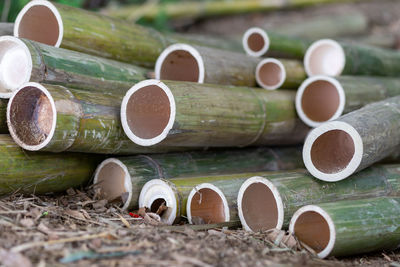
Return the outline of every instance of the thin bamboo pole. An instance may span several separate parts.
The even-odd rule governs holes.
[[[300,147],[275,148],[259,147],[257,148],[220,150],[197,152],[176,153],[132,156],[132,157],[109,158],[101,163],[96,170],[94,177],[94,183],[99,190],[100,195],[104,198],[110,201],[118,200],[123,203],[123,209],[133,209],[138,208],[138,202],[140,191],[145,183],[153,179],[157,179],[161,178],[165,179],[180,178],[184,177],[218,175],[231,173],[257,171],[278,170],[282,170],[299,168],[303,166]]]
[[[0,97],[9,98],[14,90],[16,90],[27,82],[32,82],[56,84],[83,89],[91,91],[99,91],[108,94],[113,94],[106,91],[118,91],[125,92],[134,84],[141,80],[146,79],[147,69],[103,58],[88,55],[81,53],[54,47],[28,40],[9,36],[0,37],[0,70],[2,73],[2,78],[0,78]],[[11,71],[17,68],[20,72]]]
[[[314,76],[305,80],[298,89],[296,96],[296,107],[297,113],[303,122],[312,127],[317,127],[325,122],[337,119],[342,115],[363,107],[369,103],[400,95],[400,79],[395,78],[383,77],[349,76],[330,77],[326,76]]]
[[[146,80],[135,85],[126,93],[121,106],[121,120],[125,132],[132,141],[140,145],[149,146],[159,143],[170,146],[195,147],[214,147],[231,146],[241,147],[253,145],[300,144],[308,132],[308,128],[295,116],[294,101],[295,92],[282,90],[272,91],[242,87],[227,87],[215,85],[173,81]]]
[[[282,229],[288,227],[291,216],[295,213],[295,211],[305,205],[316,204],[327,202],[334,202],[345,200],[367,199],[382,196],[400,196],[400,165],[375,165],[360,172],[340,182],[332,183],[321,181],[312,177],[306,170],[284,171],[251,177],[242,184],[237,196],[237,201],[240,220],[245,230],[252,231],[266,230],[274,228]]]
[[[7,135],[4,134],[0,136],[0,195],[3,195],[15,192],[29,194],[46,194],[54,192],[62,192],[72,187],[74,188],[79,187],[88,183],[97,164],[101,161],[101,157],[94,155],[89,155],[73,153],[56,154],[50,153],[33,153],[22,149]]]
[[[11,35],[13,34],[13,30],[14,24],[12,23],[6,23],[2,22],[1,24],[0,22],[0,36],[7,35]]]
[[[400,96],[396,96],[382,101],[369,104],[362,108],[347,114],[336,120],[325,123],[311,131],[307,137],[303,149],[303,159],[306,167],[314,177],[326,181],[338,181],[346,178],[356,172],[365,168],[397,151],[400,144]]]
[[[314,250],[321,259],[330,256],[346,256],[382,250],[392,250],[398,248],[400,241],[400,198],[383,198],[373,198],[351,201],[344,201],[305,206],[297,211],[293,217],[290,226],[290,231],[295,234],[299,240]]]

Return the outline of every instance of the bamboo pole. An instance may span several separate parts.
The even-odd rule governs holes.
[[[7,108],[8,100],[6,99],[1,99],[0,97],[0,134],[3,134],[8,133],[7,118],[6,114],[7,112]]]
[[[0,80],[0,97],[9,98],[13,92],[27,82],[41,82],[64,85],[70,87],[75,87],[91,91],[99,91],[108,94],[113,94],[106,91],[118,91],[125,92],[134,84],[141,80],[146,79],[147,69],[115,61],[88,55],[73,51],[54,47],[28,40],[9,36],[4,36],[0,38],[0,70],[2,73]],[[15,69],[21,70],[15,73]]]
[[[346,76],[333,77],[323,76],[314,76],[305,80],[298,89],[296,96],[296,107],[297,113],[303,122],[312,127],[317,127],[325,122],[337,119],[342,115],[363,107],[369,103],[400,95],[400,79],[385,77]]]
[[[255,71],[260,60],[243,54],[212,48],[178,43],[167,47],[160,55],[157,60],[155,68],[156,79],[186,81],[202,83],[206,83],[241,86],[256,86]]]
[[[322,180],[332,182],[344,179],[356,172],[365,168],[397,151],[400,144],[400,96],[396,96],[382,101],[369,104],[362,108],[347,114],[334,121],[327,122],[312,130],[307,137],[303,149],[303,159],[306,167],[313,176]]]
[[[13,30],[14,24],[12,23],[6,23],[2,22],[1,24],[0,22],[0,36],[7,35],[11,35],[13,34]]]
[[[146,80],[135,85],[126,93],[121,106],[121,120],[125,132],[132,141],[143,146],[149,146],[159,143],[170,146],[195,147],[242,147],[252,145],[298,144],[302,143],[309,129],[295,116],[294,100],[295,92],[282,90],[276,91],[269,91],[261,89],[253,89],[245,87],[227,87],[215,85],[173,81]]]
[[[157,179],[161,178],[165,179],[180,178],[184,177],[218,175],[231,173],[257,171],[278,170],[282,170],[299,168],[303,166],[300,147],[275,148],[259,147],[257,148],[220,150],[197,152],[176,153],[132,156],[132,157],[109,158],[102,162],[98,167],[94,176],[94,183],[98,189],[101,196],[110,201],[119,200],[123,205],[123,209],[133,209],[138,208],[138,202],[140,191],[145,183],[153,179]]]
[[[305,170],[283,171],[255,176],[248,179],[243,183],[237,195],[237,202],[240,220],[244,229],[252,231],[268,230],[274,228],[280,229],[288,227],[291,216],[295,213],[295,211],[305,205],[316,204],[327,202],[334,202],[345,200],[367,199],[382,196],[400,196],[400,173],[399,169],[400,165],[375,165],[357,173],[347,179],[339,182],[333,183],[326,182],[316,179]]]
[[[73,153],[56,154],[50,153],[33,153],[22,149],[7,135],[4,134],[0,136],[0,167],[0,195],[3,195],[15,192],[29,194],[45,194],[64,191],[72,187],[74,188],[79,187],[88,183],[97,164],[101,161],[101,157],[94,155],[89,155]]]
[[[391,76],[396,77],[400,70],[400,52],[392,50],[386,49],[363,45],[340,43],[330,39],[322,39],[315,42],[308,48],[304,58],[304,65],[306,72],[309,76],[322,75],[336,76],[343,75],[377,76]]]
[[[307,77],[305,71],[301,62],[296,60],[281,59],[269,58],[265,58],[259,62],[256,68],[255,74],[256,80],[258,85],[265,89],[274,90],[280,88],[293,89],[297,89],[301,84]]]
[[[393,250],[399,247],[400,239],[400,198],[372,198],[353,201],[344,201],[305,206],[297,211],[293,217],[290,226],[290,232],[294,233],[300,241],[310,247],[317,253],[318,257],[323,258],[330,256],[345,256],[365,253],[382,250]]]

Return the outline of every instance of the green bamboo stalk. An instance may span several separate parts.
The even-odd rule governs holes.
[[[312,127],[317,127],[325,122],[337,119],[342,115],[361,108],[369,103],[400,95],[400,79],[385,77],[345,76],[334,77],[322,76],[313,76],[304,81],[297,91],[296,98],[296,107],[297,113],[304,123]]]
[[[400,52],[392,50],[358,44],[352,44],[340,42],[329,39],[322,39],[313,43],[307,50],[304,60],[304,66],[308,76],[323,75],[335,76],[344,75],[377,76],[391,76],[396,77],[400,70]]]
[[[0,22],[0,36],[7,35],[12,35],[13,33],[14,24],[12,23],[6,23],[2,22],[1,24]]]
[[[327,202],[335,202],[343,200],[348,200],[365,199],[383,196],[400,196],[400,164],[392,165],[375,165],[357,173],[347,179],[339,182],[333,183],[326,182],[316,179],[305,170],[285,171],[256,176],[248,179],[242,186],[237,196],[237,200],[240,219],[244,229],[251,231],[267,230],[274,228],[282,229],[288,227],[291,216],[302,206]]]
[[[167,179],[197,176],[206,176],[242,172],[276,170],[285,170],[299,168],[303,166],[301,158],[301,149],[298,147],[276,148],[259,147],[257,148],[220,150],[197,152],[176,153],[132,156],[132,157],[109,158],[101,163],[96,170],[94,178],[94,183],[99,190],[100,195],[104,198],[110,201],[117,200],[123,203],[123,209],[133,209],[138,208],[138,201],[140,192],[144,184],[153,179]],[[124,184],[119,188],[113,188],[114,184]]]
[[[295,116],[294,101],[295,92],[282,90],[276,91],[270,91],[245,87],[229,87],[217,85],[172,81],[146,80],[135,85],[126,93],[121,106],[121,120],[125,132],[132,141],[143,146],[149,146],[159,143],[169,146],[196,147],[241,147],[255,145],[297,144],[302,143],[309,129]]]
[[[369,104],[358,110],[349,113],[336,120],[325,123],[311,131],[307,137],[303,149],[303,159],[306,167],[312,175],[319,179],[332,182],[344,179],[356,172],[365,168],[397,151],[400,144],[400,102],[400,96],[396,96],[382,101]]]
[[[367,35],[344,38],[340,38],[339,40],[347,43],[356,43],[379,47],[389,49],[396,49],[399,43],[399,37],[394,34],[382,33],[372,33]]]
[[[54,47],[32,41],[25,39],[20,39],[9,36],[0,37],[0,55],[3,59],[2,63],[4,68],[3,77],[0,81],[0,97],[9,98],[13,92],[27,82],[32,82],[56,84],[92,91],[98,91],[110,94],[114,91],[126,92],[131,86],[141,80],[146,79],[147,69],[103,58],[88,55],[81,53]],[[23,69],[16,77],[16,73],[6,70],[16,68]]]
[[[290,231],[296,235],[299,240],[315,250],[320,258],[324,258],[330,256],[345,256],[365,253],[383,250],[393,250],[399,247],[400,241],[400,198],[389,198],[383,197],[381,198],[365,199],[353,201],[344,201],[306,206],[298,210],[293,217],[290,226]]]
[[[3,195],[16,192],[27,194],[46,194],[54,192],[62,192],[72,187],[75,188],[85,185],[89,182],[97,164],[101,161],[101,157],[94,155],[89,155],[73,153],[56,154],[50,153],[33,153],[22,149],[7,135],[0,135],[0,149],[1,153],[0,168],[0,195]]]

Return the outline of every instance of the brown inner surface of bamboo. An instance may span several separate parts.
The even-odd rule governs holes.
[[[304,89],[301,100],[301,107],[305,115],[311,120],[318,122],[324,122],[329,120],[335,114],[339,107],[340,101],[339,93],[337,89],[331,82],[322,80],[318,80],[311,83]]]
[[[346,168],[350,162],[354,155],[355,151],[355,147],[354,142],[351,136],[345,131],[336,129],[328,131],[319,136],[313,143],[311,149],[311,160],[313,164],[319,171],[330,174],[339,172]]]
[[[259,52],[264,47],[265,43],[263,36],[260,34],[255,32],[251,34],[250,35],[247,40],[248,47],[253,51],[255,52]]]
[[[18,29],[18,35],[20,38],[24,38],[32,40],[49,45],[55,46],[58,40],[60,32],[60,26],[52,10],[46,6],[42,5],[36,5],[29,8],[26,12],[21,19]]]
[[[193,217],[197,217],[202,219],[206,224],[218,223],[225,222],[225,214],[223,201],[219,194],[213,190],[209,188],[202,188],[195,193],[191,201],[190,206],[191,215],[193,221]]]
[[[174,50],[168,54],[166,58],[163,60],[160,71],[160,79],[171,80],[182,81],[199,82],[199,73],[200,73],[199,69],[200,67],[196,59],[192,54],[187,51],[183,50]]]
[[[133,134],[134,134],[140,138],[147,139],[153,138],[161,134],[167,125],[169,121],[171,113],[171,109],[170,102],[166,93],[157,85],[150,85],[141,88],[132,94],[129,99],[127,105],[126,110],[127,122],[129,127]]]
[[[96,188],[100,188],[99,192],[101,197],[110,201],[117,200],[119,197],[123,203],[126,199],[122,196],[128,191],[125,188],[125,177],[126,175],[124,170],[121,166],[116,163],[112,162],[108,162],[107,164],[103,165],[97,176],[97,184]]]
[[[14,97],[10,109],[10,124],[16,135],[24,144],[32,146],[38,145],[44,141],[50,133],[53,125],[53,112],[50,100],[42,91],[35,87],[27,86],[19,91]]]
[[[277,85],[281,82],[282,78],[282,71],[281,67],[277,64],[273,62],[268,62],[264,64],[263,64],[259,70],[258,74],[261,82],[265,85],[269,87],[272,87]]]
[[[277,227],[278,221],[278,209],[276,201],[274,196],[272,192],[269,187],[262,183],[254,183],[247,187],[243,195],[241,206],[242,206],[242,213],[247,225],[249,226],[252,231],[267,230],[272,229]]]
[[[328,244],[330,239],[330,235],[329,226],[327,222],[323,216],[318,213],[314,211],[306,211],[299,216],[295,223],[294,228],[294,233],[297,238],[318,253],[324,250]]]
[[[150,210],[151,212],[156,213],[162,205],[166,206],[166,202],[165,199],[161,198],[159,198],[155,200],[151,203]]]

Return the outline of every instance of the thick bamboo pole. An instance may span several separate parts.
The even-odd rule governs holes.
[[[378,101],[395,96],[400,95],[400,79],[396,78],[382,77],[350,76],[340,76],[335,78],[326,76],[314,76],[305,80],[298,89],[296,96],[296,110],[301,120],[311,127],[317,127],[325,122],[337,119],[342,115],[363,107],[369,103]]]
[[[27,82],[43,82],[64,85],[70,87],[76,87],[87,90],[104,92],[108,94],[107,91],[114,91],[118,90],[124,92],[137,82],[146,79],[147,69],[103,58],[92,56],[69,50],[57,48],[25,39],[19,39],[15,37],[8,36],[0,37],[0,70],[2,74],[0,80],[0,97],[7,98],[11,96],[13,91],[17,89]],[[16,68],[20,72],[15,72]]]
[[[324,182],[314,178],[305,170],[284,171],[252,177],[245,181],[241,187],[237,196],[237,200],[239,215],[243,228],[249,231],[253,231],[266,230],[274,228],[282,229],[288,227],[290,219],[296,210],[305,205],[348,200],[364,199],[382,196],[400,196],[400,165],[374,165],[342,181],[334,183]]]
[[[161,53],[157,60],[155,68],[156,79],[186,81],[202,83],[222,84],[226,85],[247,86],[256,86],[255,71],[260,60],[243,54],[212,48],[178,43],[170,46]]]
[[[308,48],[305,56],[304,57],[304,66],[306,71],[309,76],[322,75],[336,76],[343,75],[385,76],[391,76],[396,77],[400,71],[400,52],[392,50],[386,49],[363,45],[340,43],[330,39],[322,39],[315,42]]]
[[[135,85],[126,93],[121,106],[121,120],[125,132],[132,141],[140,145],[149,146],[159,143],[170,146],[195,147],[210,147],[235,146],[239,147],[255,145],[299,144],[303,141],[305,136],[308,132],[308,128],[295,116],[294,101],[295,92],[282,90],[272,91],[242,87],[227,87],[215,85],[173,81],[146,80]]]
[[[123,209],[133,209],[138,207],[138,200],[140,192],[144,184],[150,180],[161,178],[167,179],[196,176],[201,176],[218,175],[231,173],[255,171],[284,170],[299,168],[303,166],[300,147],[275,148],[259,147],[257,148],[220,150],[197,152],[176,153],[132,156],[133,157],[110,158],[102,162],[98,167],[94,176],[94,183],[98,189],[103,198],[113,201],[118,200],[123,203]]]
[[[89,155],[74,153],[57,154],[49,153],[34,153],[21,149],[8,135],[2,134],[0,138],[0,195],[16,192],[28,194],[45,194],[64,191],[72,187],[78,187],[88,183],[94,171],[97,164],[101,161],[101,157],[94,155]]]
[[[301,62],[296,60],[281,59],[269,58],[265,58],[259,62],[256,68],[255,75],[258,85],[265,89],[272,90],[279,88],[293,89],[297,89],[301,84],[307,77],[303,66]]]
[[[400,96],[396,96],[382,101],[369,104],[362,108],[347,114],[336,120],[325,123],[311,131],[307,137],[303,149],[303,159],[306,167],[313,176],[322,180],[332,182],[344,179],[356,172],[365,168],[397,151],[400,144]]]
[[[294,215],[290,224],[290,232],[294,233],[300,241],[313,249],[321,259],[330,256],[346,256],[382,250],[392,250],[398,248],[400,241],[400,198],[383,198],[372,198],[353,201],[344,201],[305,206],[299,209]]]
[[[7,35],[11,35],[13,34],[13,30],[14,24],[12,23],[6,23],[2,22],[4,23],[0,23],[0,36]]]

